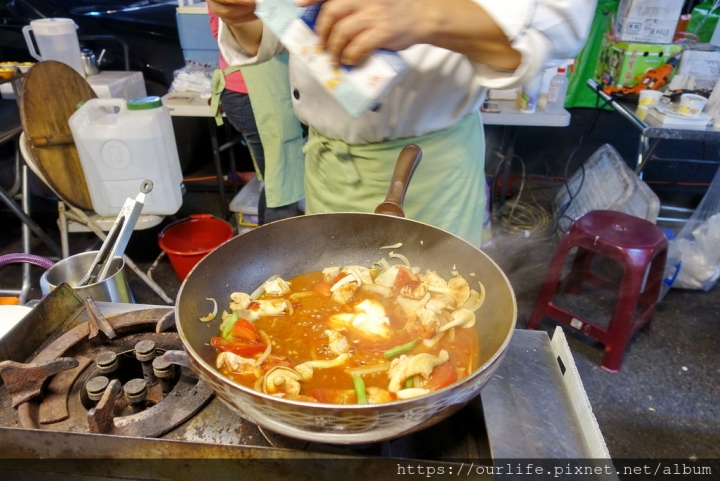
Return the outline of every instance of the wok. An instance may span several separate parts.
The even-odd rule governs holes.
[[[504,357],[515,325],[517,310],[514,293],[504,273],[486,254],[458,237],[430,225],[400,217],[373,213],[327,213],[295,217],[267,224],[231,239],[209,254],[194,267],[181,286],[176,305],[176,322],[179,333],[193,369],[224,403],[243,417],[277,433],[309,441],[339,444],[355,444],[387,440],[425,428],[450,416],[478,394],[492,376]],[[480,366],[474,373],[450,386],[418,398],[377,405],[341,405],[309,403],[276,398],[243,386],[220,374],[214,367],[216,352],[209,344],[210,337],[217,334],[221,320],[219,315],[209,323],[200,322],[199,318],[207,315],[211,305],[205,298],[215,298],[219,311],[228,307],[231,292],[251,292],[275,273],[286,279],[330,266],[360,265],[368,267],[390,252],[378,248],[403,242],[397,251],[408,257],[413,266],[434,270],[448,280],[454,268],[476,289],[478,280],[486,287],[486,300],[477,313],[476,328],[480,339]],[[407,182],[420,157],[420,148],[408,145],[401,153],[386,201],[377,210],[392,211],[392,204],[402,204]]]

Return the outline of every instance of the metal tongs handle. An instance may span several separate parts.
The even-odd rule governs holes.
[[[141,184],[139,193],[135,199],[128,198],[114,223],[87,273],[78,284],[79,287],[100,282],[108,277],[110,267],[114,258],[123,255],[130,238],[144,205],[145,194],[152,192],[153,184],[151,180],[144,180]]]

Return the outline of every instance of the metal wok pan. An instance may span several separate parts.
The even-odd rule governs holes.
[[[204,258],[189,274],[181,287],[176,304],[176,324],[193,369],[224,403],[244,417],[269,430],[303,440],[339,444],[354,444],[380,441],[397,437],[425,428],[450,416],[478,394],[504,358],[515,324],[517,309],[514,293],[504,273],[486,254],[452,234],[423,223],[389,215],[365,213],[329,213],[296,217],[268,224],[231,239]],[[434,270],[447,279],[454,268],[473,285],[478,279],[486,287],[486,301],[476,313],[476,326],[481,344],[480,366],[473,374],[448,387],[414,399],[374,405],[338,405],[301,402],[272,397],[243,386],[220,374],[214,367],[216,352],[209,344],[210,337],[217,334],[221,320],[219,315],[209,323],[200,322],[199,318],[207,315],[209,303],[205,298],[215,298],[219,311],[228,307],[231,292],[251,292],[271,276],[277,274],[286,279],[330,266],[360,265],[369,267],[389,252],[378,247],[404,243],[397,251],[408,257],[413,266]],[[407,146],[400,155],[387,200],[379,208],[402,203],[407,182],[420,156],[419,147]]]

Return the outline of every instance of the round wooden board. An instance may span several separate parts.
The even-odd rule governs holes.
[[[30,150],[38,167],[52,187],[62,199],[79,208],[89,210],[93,208],[84,173],[68,122],[69,117],[76,111],[76,104],[97,97],[85,79],[70,67],[62,63],[53,61],[44,61],[38,63],[29,70],[23,81],[20,108],[21,119]]]

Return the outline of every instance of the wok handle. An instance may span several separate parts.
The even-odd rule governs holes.
[[[412,176],[422,157],[422,151],[419,146],[413,144],[409,144],[402,149],[398,157],[385,201],[396,204],[402,208],[407,189]]]

